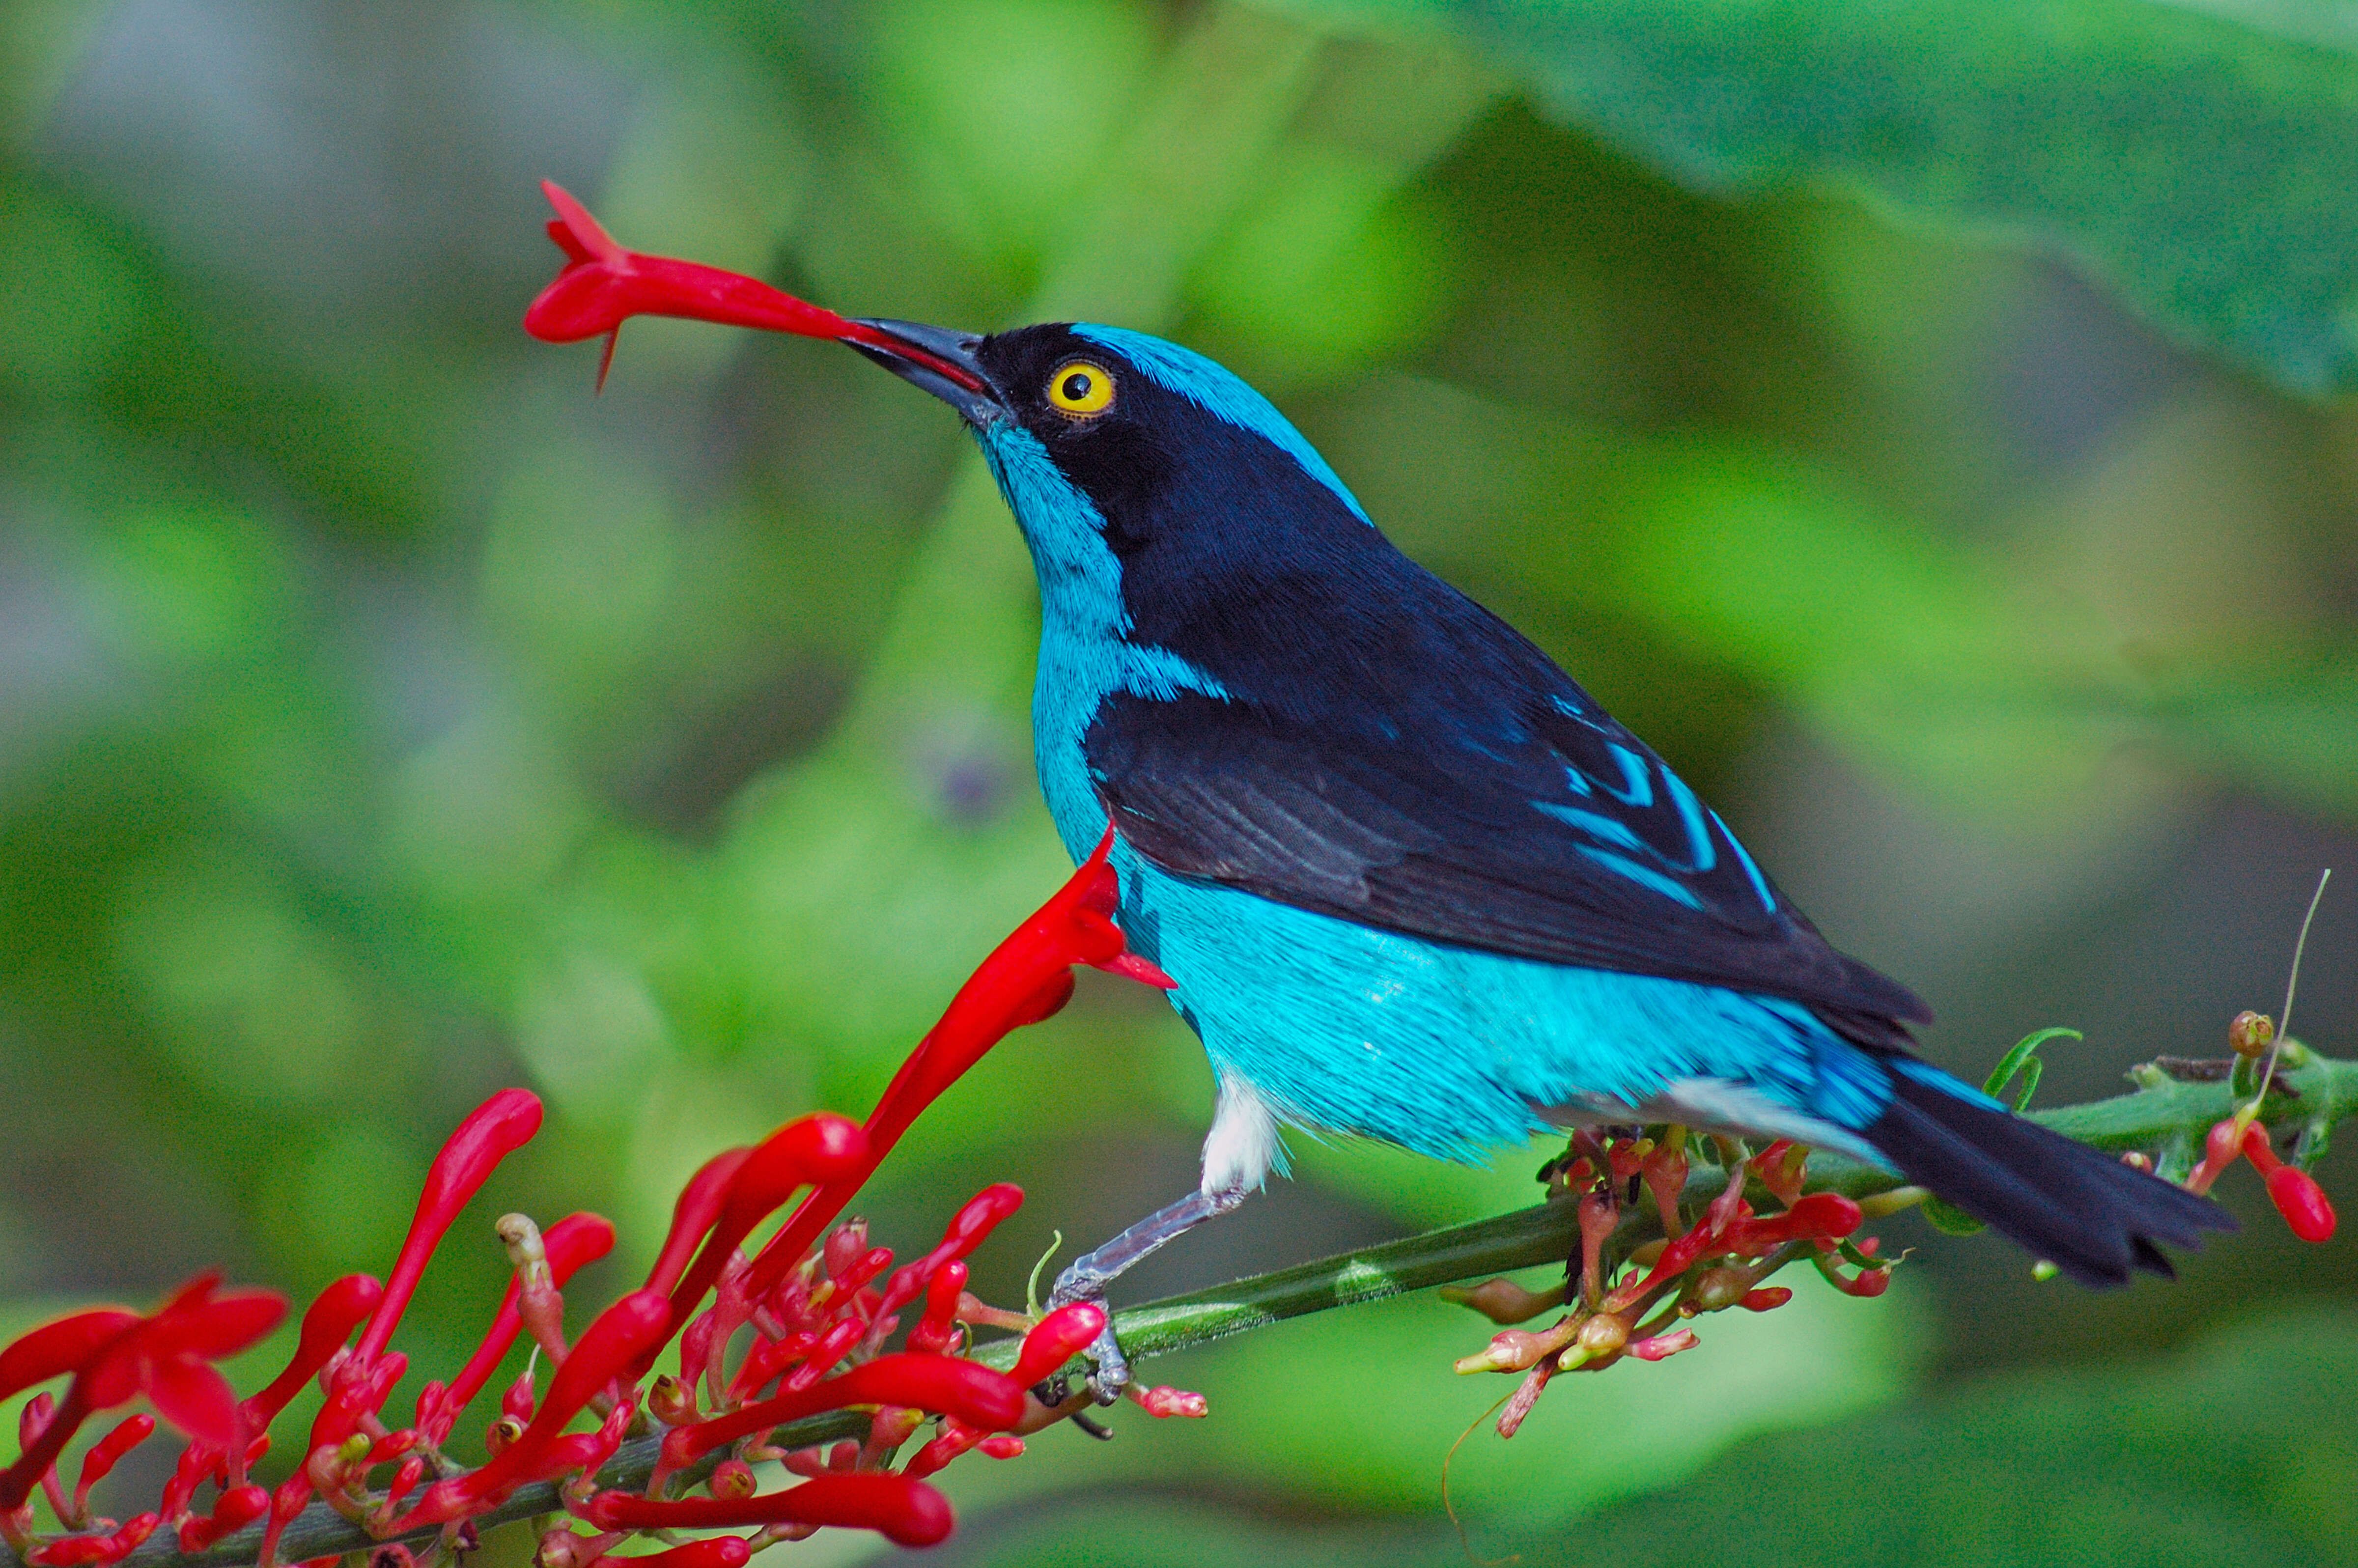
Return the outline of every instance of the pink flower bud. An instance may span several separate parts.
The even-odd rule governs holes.
[[[1208,1416],[1208,1402],[1204,1395],[1163,1385],[1131,1394],[1137,1402],[1150,1414],[1159,1419],[1171,1418],[1200,1419]]]
[[[1700,1343],[1698,1336],[1691,1330],[1681,1329],[1668,1335],[1630,1341],[1626,1345],[1626,1354],[1650,1362],[1661,1360],[1671,1355],[1692,1348]]]

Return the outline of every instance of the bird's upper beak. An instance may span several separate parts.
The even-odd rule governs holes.
[[[979,335],[897,319],[860,318],[858,325],[873,330],[891,342],[845,339],[859,353],[954,406],[970,424],[980,425],[1006,412],[1006,406],[976,359],[975,351],[984,340]]]

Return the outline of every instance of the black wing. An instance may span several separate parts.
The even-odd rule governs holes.
[[[1894,1020],[1930,1021],[1929,1010],[1908,989],[1835,951],[1759,871],[1732,833],[1661,761],[1547,664],[1545,687],[1469,708],[1462,684],[1442,703],[1402,697],[1369,712],[1289,713],[1269,704],[1184,693],[1170,700],[1116,694],[1098,709],[1085,743],[1099,793],[1122,837],[1160,867],[1362,924],[1458,946],[1541,960],[1673,978],[1789,998],[1811,1006],[1866,1044],[1901,1044]]]

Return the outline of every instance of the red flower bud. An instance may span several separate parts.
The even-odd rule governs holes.
[[[95,1444],[85,1456],[72,1501],[72,1518],[86,1519],[87,1499],[92,1487],[113,1470],[120,1458],[152,1434],[157,1424],[154,1417],[142,1413],[129,1417]]]
[[[1769,1287],[1749,1291],[1736,1303],[1746,1310],[1757,1313],[1769,1311],[1786,1304],[1792,1297],[1791,1289],[1784,1287]]]
[[[2244,1130],[2238,1127],[2235,1117],[2231,1116],[2213,1125],[2206,1135],[2204,1158],[2190,1174],[2185,1184],[2188,1190],[2199,1195],[2207,1194],[2218,1177],[2241,1153]]]
[[[2305,1241],[2320,1244],[2333,1237],[2337,1223],[2336,1214],[2321,1188],[2309,1173],[2295,1167],[2284,1166],[2266,1178],[2267,1193],[2297,1237]]]
[[[2242,1143],[2243,1152],[2263,1174],[2268,1195],[2297,1237],[2313,1244],[2331,1239],[2338,1224],[2335,1214],[2320,1185],[2307,1173],[2284,1163],[2276,1154],[2266,1130],[2255,1125],[2245,1130]]]
[[[679,1468],[712,1448],[758,1431],[823,1411],[856,1405],[892,1404],[957,1417],[990,1431],[1011,1426],[1022,1415],[1023,1380],[969,1361],[935,1355],[902,1354],[883,1356],[801,1390],[786,1393],[665,1434],[662,1461],[665,1470]]]
[[[340,1278],[321,1292],[306,1310],[299,1332],[298,1345],[289,1363],[269,1385],[243,1402],[245,1428],[251,1433],[265,1432],[273,1420],[343,1346],[354,1328],[374,1312],[383,1297],[383,1285],[372,1276],[357,1273]]]
[[[270,1507],[270,1494],[259,1486],[250,1484],[223,1491],[209,1517],[192,1519],[182,1525],[177,1534],[183,1552],[201,1552],[224,1536],[260,1519]]]
[[[1009,1376],[1020,1389],[1027,1389],[1058,1369],[1094,1342],[1108,1324],[1105,1310],[1095,1303],[1076,1302],[1050,1312],[1025,1335],[1017,1360]],[[983,1424],[1004,1425],[1008,1422],[999,1422]]]
[[[451,1522],[495,1504],[520,1486],[570,1468],[560,1461],[578,1458],[573,1449],[558,1450],[565,1425],[602,1389],[643,1355],[651,1354],[670,1333],[669,1303],[659,1292],[643,1290],[622,1297],[593,1320],[554,1378],[537,1413],[523,1432],[481,1468],[428,1487],[410,1512],[386,1528],[389,1534],[406,1533],[419,1524]],[[581,1434],[596,1442],[600,1433]]]
[[[954,1314],[969,1276],[968,1267],[963,1260],[951,1260],[936,1271],[926,1288],[926,1306],[918,1325],[912,1329],[908,1343],[913,1352],[936,1354],[946,1353],[957,1341],[960,1331]]]
[[[1833,1241],[1853,1234],[1863,1221],[1863,1214],[1855,1201],[1838,1194],[1824,1192],[1800,1196],[1784,1213],[1763,1219],[1741,1220],[1731,1241],[1731,1249],[1749,1253],[1761,1253],[1792,1240]]]
[[[705,1162],[683,1189],[676,1202],[673,1220],[663,1248],[645,1281],[645,1287],[671,1292],[720,1212],[737,1172],[752,1151],[749,1146],[726,1150]]]
[[[81,1568],[115,1563],[127,1556],[161,1524],[160,1515],[149,1511],[132,1519],[110,1536],[77,1536],[52,1542],[28,1553],[26,1560],[36,1568]]]
[[[785,1124],[750,1152],[734,1173],[711,1231],[672,1294],[676,1323],[680,1322],[718,1280],[725,1263],[747,1234],[802,1186],[862,1181],[873,1163],[864,1130],[843,1118],[820,1112]],[[776,1280],[763,1280],[757,1272],[748,1280],[747,1297],[758,1301]],[[794,1252],[797,1261],[807,1238]]]
[[[429,1169],[411,1226],[378,1306],[371,1318],[354,1354],[362,1361],[376,1357],[388,1344],[430,1256],[457,1217],[504,1157],[532,1138],[541,1126],[543,1108],[538,1098],[521,1088],[506,1088],[492,1095],[464,1119],[446,1141]]]
[[[829,1474],[784,1491],[741,1499],[694,1498],[655,1499],[616,1491],[599,1492],[581,1510],[590,1522],[604,1530],[711,1529],[770,1523],[794,1523],[876,1530],[899,1545],[916,1548],[935,1544],[946,1537],[954,1522],[946,1500],[933,1487],[897,1475]]]
[[[606,1556],[596,1559],[589,1568],[741,1568],[751,1556],[751,1547],[745,1539],[731,1534],[689,1542],[650,1554],[625,1556]]]

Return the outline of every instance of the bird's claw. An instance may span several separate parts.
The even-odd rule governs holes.
[[[1109,1322],[1084,1353],[1094,1367],[1086,1383],[1093,1401],[1100,1407],[1116,1404],[1130,1380],[1130,1366],[1111,1326],[1109,1314]],[[1077,1302],[1088,1302],[1103,1306],[1106,1281],[1075,1265],[1064,1271],[1052,1289],[1047,1305],[1049,1311]],[[1060,1403],[1064,1393],[1061,1379],[1052,1379],[1033,1390],[1035,1397],[1049,1405]],[[1059,1397],[1053,1400],[1047,1395],[1052,1389]]]

